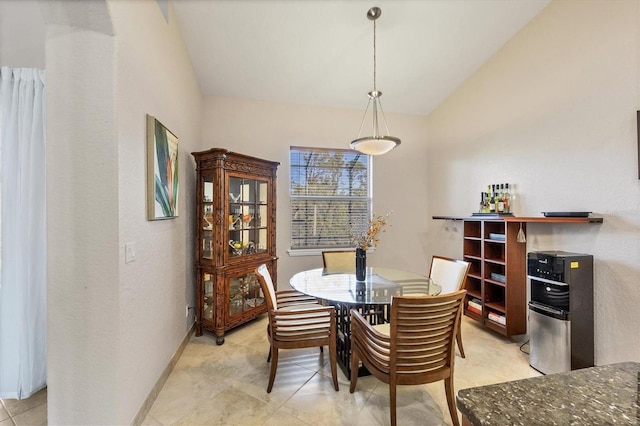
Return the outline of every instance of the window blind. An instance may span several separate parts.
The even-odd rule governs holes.
[[[366,223],[370,216],[371,204],[370,157],[352,150],[290,147],[291,239],[291,249],[334,248],[353,247],[350,236],[350,229],[357,224]]]

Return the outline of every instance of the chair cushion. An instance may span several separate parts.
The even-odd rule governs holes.
[[[390,334],[390,324],[388,323],[382,323],[384,324],[379,324],[371,326],[374,328],[374,329],[382,334],[389,336]]]
[[[323,260],[326,272],[330,274],[333,273],[351,273],[355,272],[355,251],[337,251],[335,252],[327,251],[323,253]]]
[[[268,290],[269,296],[273,305],[273,309],[278,309],[277,300],[275,291],[273,283],[267,266],[264,263],[257,268],[256,272],[260,274],[263,278]]]
[[[459,262],[461,263],[439,258],[433,258],[430,276],[434,282],[442,287],[442,291],[441,294],[451,293],[460,289],[463,284],[464,276],[467,266],[465,263]]]

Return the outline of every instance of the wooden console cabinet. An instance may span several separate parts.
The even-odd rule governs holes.
[[[276,174],[279,163],[260,159],[219,148],[214,148],[206,151],[192,153],[195,159],[197,172],[195,230],[195,258],[197,290],[196,295],[196,335],[201,336],[203,329],[215,332],[217,345],[223,344],[225,332],[249,321],[266,312],[264,296],[254,273],[255,268],[261,264],[266,264],[273,279],[277,283],[276,228]]]
[[[514,216],[494,217],[482,217],[432,216],[437,220],[455,220],[464,222],[463,247],[463,259],[472,263],[466,282],[467,294],[464,305],[464,314],[491,329],[506,336],[522,334],[527,333],[527,318],[526,243],[517,242],[517,236],[521,226],[526,234],[526,223],[598,224],[603,223],[603,217],[518,217]],[[476,312],[469,307],[476,300],[480,310]],[[500,318],[499,323],[491,318]]]
[[[466,283],[467,294],[464,309],[464,314],[493,330],[506,336],[523,334],[527,332],[526,310],[527,289],[526,284],[526,244],[517,241],[517,236],[521,223],[506,222],[501,219],[494,220],[480,219],[464,219],[464,234],[463,259],[470,262],[471,266]],[[469,300],[477,300],[481,306],[479,313],[469,309]],[[502,321],[492,320],[496,316],[502,318]],[[523,231],[526,231],[526,224],[522,224]]]

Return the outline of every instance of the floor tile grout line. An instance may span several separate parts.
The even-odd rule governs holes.
[[[0,397],[0,404],[7,414],[8,416],[8,418],[11,422],[13,426],[16,426],[16,424],[11,413],[6,406],[6,405],[3,398],[2,400]]]

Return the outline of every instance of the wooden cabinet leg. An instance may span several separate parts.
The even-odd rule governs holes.
[[[216,343],[217,345],[221,345],[224,344],[225,338],[224,340],[224,335],[216,335]]]

